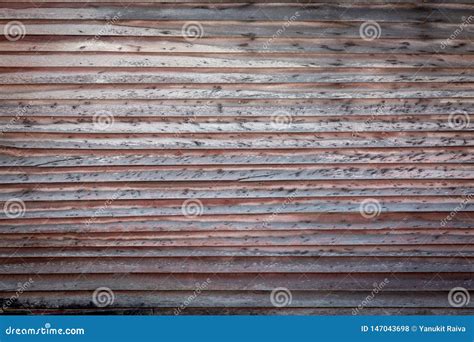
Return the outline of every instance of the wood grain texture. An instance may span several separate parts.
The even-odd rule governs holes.
[[[183,38],[182,29],[188,20],[129,20],[122,18],[118,20],[86,20],[82,19],[60,20],[56,18],[52,20],[23,19],[22,22],[29,37],[40,36],[81,36],[84,42],[94,40],[96,36],[105,37],[111,36],[116,37],[148,37]],[[282,17],[275,20],[261,21],[227,20],[223,21],[207,20],[198,20],[203,27],[202,38],[214,37],[224,38],[243,38],[252,39],[271,38],[288,22]],[[279,38],[308,38],[331,39],[337,38],[360,39],[360,31],[361,21],[357,19],[351,21],[332,18],[332,21],[304,20],[297,20],[285,26],[285,34]],[[458,29],[460,21],[453,20],[448,22],[444,17],[443,21],[418,23],[414,22],[384,22],[382,39],[417,39],[421,45],[425,39],[446,39]],[[459,39],[472,39],[474,33],[470,30],[464,30],[458,34]],[[4,29],[10,20],[0,18],[0,28]],[[451,42],[456,46],[457,42]]]
[[[180,314],[334,315],[351,314],[376,287],[383,287],[364,309],[363,314],[474,314],[473,301],[460,308],[450,306],[447,293],[458,286],[473,291],[474,225],[474,91],[473,3],[466,0],[432,1],[410,0],[304,1],[260,0],[224,2],[215,0],[45,1],[0,1],[0,98],[0,309],[13,314],[173,314],[198,288],[199,294]],[[104,309],[94,306],[93,291],[104,286],[114,293],[115,302]],[[291,292],[292,302],[283,308],[272,305],[271,290],[282,287]],[[9,301],[21,285],[25,289],[17,301]]]

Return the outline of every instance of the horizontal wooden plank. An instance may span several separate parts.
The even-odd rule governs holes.
[[[271,291],[202,291],[197,297],[194,291],[151,291],[146,293],[131,291],[113,291],[114,300],[109,307],[180,307],[190,296],[195,299],[189,302],[189,307],[224,307],[228,306],[241,307],[273,307],[271,299]],[[291,291],[292,299],[287,307],[357,307],[364,302],[364,306],[371,307],[433,307],[450,308],[447,291],[434,291],[418,293],[410,291],[402,292],[380,291],[371,301],[364,301],[371,294],[371,290],[354,292],[344,291],[301,291],[296,290]],[[33,308],[62,308],[95,307],[92,301],[92,291],[44,292],[25,291],[10,307],[14,308],[28,307]],[[1,292],[0,296],[2,305],[15,292]],[[468,302],[467,307],[472,308],[474,304]]]
[[[292,21],[290,26],[283,16],[276,20],[268,21],[237,21],[233,20],[217,21],[213,18],[209,20],[198,20],[202,28],[197,27],[202,38],[221,37],[267,38],[270,43],[276,42],[281,38],[361,38],[360,29],[362,23],[359,18],[354,18],[355,21],[344,20],[340,22],[338,17],[328,21],[318,21],[313,18],[309,20],[300,20]],[[128,20],[121,17],[117,20],[110,20],[113,16],[107,20],[87,20],[79,19],[61,20],[57,18],[45,20],[33,20],[23,18],[21,21],[24,27],[25,37],[38,35],[73,36],[83,36],[85,41],[86,36],[98,37],[98,41],[106,36],[171,37],[183,37],[183,26],[188,25],[188,20]],[[380,39],[416,39],[420,41],[427,39],[448,39],[459,27],[463,20],[456,21],[453,17],[453,22],[406,22],[402,19],[398,22],[386,22],[380,23]],[[474,38],[474,32],[464,29],[449,43],[456,44],[456,40],[469,39]],[[10,20],[0,19],[0,30],[3,31]],[[276,38],[272,39],[283,27],[285,31]]]
[[[138,216],[184,215],[183,210],[184,200],[111,200],[107,201],[87,201],[37,202],[25,202],[26,209],[22,215],[27,218],[82,217],[85,224],[92,222],[98,217],[107,216],[121,217]],[[280,213],[285,213],[360,212],[363,205],[363,199],[374,201],[376,199],[359,197],[354,199],[343,199],[336,197],[320,197],[316,199],[310,198],[288,200],[284,198],[264,199],[217,199],[221,204],[214,203],[209,199],[201,199],[200,211],[210,215],[256,214],[268,214],[268,221]],[[380,197],[377,201],[377,210],[384,212],[445,212],[447,218],[450,212],[463,211],[474,211],[474,206],[464,197],[451,198],[430,196],[422,197]],[[0,217],[6,218],[8,213],[2,212]],[[108,205],[109,201],[114,203]]]
[[[386,273],[390,272],[409,273],[432,272],[441,273],[463,273],[472,272],[472,259],[467,257],[423,258],[367,257],[363,259],[348,257],[227,257],[215,258],[211,257],[189,258],[172,258],[168,257],[160,258],[116,258],[42,258],[26,259],[10,257],[0,259],[0,273],[7,274],[56,274],[109,273],[264,273],[339,273],[343,272],[360,273]]]
[[[198,166],[147,166],[123,167],[119,166],[76,168],[45,167],[41,168],[27,167],[19,169],[0,169],[0,182],[5,184],[14,183],[98,182],[113,181],[121,182],[142,181],[237,181],[242,182],[261,181],[308,180],[359,179],[404,179],[408,178],[421,179],[442,179],[446,178],[463,179],[471,179],[474,166],[470,164],[418,165],[405,165],[401,164],[387,165],[350,165],[298,165],[288,166],[282,165],[264,166]]]
[[[391,90],[378,90],[350,89],[346,90],[318,89],[311,90],[297,89],[282,89],[277,83],[274,88],[266,86],[267,89],[246,89],[248,85],[240,85],[240,89],[226,89],[216,90],[211,86],[206,89],[201,89],[184,85],[162,88],[158,86],[143,86],[143,89],[135,89],[130,86],[114,86],[110,88],[106,86],[87,88],[80,86],[29,86],[27,90],[20,91],[15,89],[19,86],[0,86],[0,100],[7,99],[33,100],[40,99],[89,99],[93,100],[102,99],[183,99],[189,98],[196,99],[206,99],[214,96],[220,99],[236,99],[240,97],[247,99],[305,99],[320,98],[324,99],[371,98],[428,98],[432,97],[471,98],[474,94],[471,83],[469,90],[413,90],[409,89]]]
[[[128,67],[143,68],[148,67],[179,68],[183,67],[192,68],[206,68],[210,67],[229,68],[316,68],[321,69],[330,67],[351,68],[362,68],[366,67],[375,68],[391,68],[395,67],[402,68],[454,68],[471,67],[474,61],[474,54],[454,55],[439,55],[429,58],[422,54],[327,54],[299,54],[295,56],[291,54],[280,54],[276,53],[268,54],[251,53],[238,55],[213,53],[188,54],[132,53],[125,54],[112,52],[84,52],[80,54],[63,52],[42,53],[36,52],[9,53],[4,52],[0,61],[0,67]]]
[[[469,44],[470,40],[457,39],[453,42],[446,44],[446,39],[419,40],[415,39],[388,39],[384,38],[373,40],[338,38],[334,39],[296,38],[289,38],[281,37],[270,41],[266,38],[245,37],[239,38],[232,37],[220,38],[201,38],[190,43],[187,38],[137,37],[100,37],[96,35],[87,37],[75,36],[26,36],[22,39],[17,41],[11,41],[6,38],[0,39],[0,51],[7,52],[35,51],[42,52],[119,52],[123,53],[134,52],[209,53],[229,53],[236,54],[249,52],[262,53],[284,52],[299,53],[311,52],[318,53],[384,53],[439,54],[468,54],[474,52],[474,48]]]
[[[272,116],[276,113],[288,113],[297,112],[299,116],[325,116],[342,115],[346,116],[361,115],[398,115],[402,114],[413,115],[446,114],[455,113],[474,112],[474,98],[443,98],[421,99],[384,99],[273,99],[269,100],[259,99],[240,99],[176,100],[67,100],[31,100],[25,101],[3,100],[0,109],[0,116],[92,116],[99,114],[105,115],[139,117],[149,116],[153,117],[174,116],[196,117],[201,116]]]
[[[0,150],[0,167],[48,167],[99,166],[103,165],[116,166],[134,165],[138,166],[149,165],[226,165],[235,164],[242,165],[261,164],[317,164],[350,163],[378,163],[382,164],[415,162],[420,163],[450,163],[454,160],[460,163],[474,163],[474,148],[469,147],[439,148],[420,147],[421,148],[351,149],[332,149],[284,150],[280,149],[268,150],[198,150],[187,150],[178,152],[157,150],[118,150],[101,150],[89,151],[85,150],[37,149],[24,149],[4,148]],[[57,187],[47,187],[41,188],[58,190],[67,188],[67,183]],[[415,184],[431,187],[432,182],[423,183],[419,181],[414,181]],[[443,182],[437,182],[435,188],[444,188]],[[158,184],[152,185],[148,183],[144,190],[149,186],[159,187],[164,191]],[[0,190],[6,192],[13,187],[5,187]],[[351,191],[356,184],[352,183],[347,191]],[[455,192],[455,185],[451,181],[447,184],[453,184],[451,190]],[[15,189],[32,189],[27,184],[24,188]],[[175,189],[180,190],[179,185],[174,184]],[[370,187],[370,184],[364,183],[364,187]],[[193,188],[192,184],[187,184],[189,189]],[[272,188],[277,194],[279,189]]]
[[[443,195],[448,196],[466,196],[474,192],[474,182],[467,180],[391,180],[387,185],[387,181],[362,180],[360,181],[340,181],[328,183],[327,181],[296,181],[283,183],[279,182],[258,182],[252,183],[226,182],[225,184],[213,182],[167,183],[154,182],[114,183],[107,182],[103,183],[96,182],[75,184],[65,183],[50,183],[42,184],[40,188],[35,184],[2,184],[0,191],[0,201],[7,201],[12,198],[20,198],[24,201],[35,201],[108,200],[112,198],[116,200],[126,200],[139,199],[143,200],[158,199],[217,198],[286,198],[290,196],[307,197],[326,197],[341,196],[362,197]]]
[[[29,282],[28,291],[93,291],[99,287],[108,287],[116,291],[179,291],[194,290],[197,284],[207,283],[206,290],[215,291],[229,290],[252,291],[272,291],[276,285],[288,288],[292,291],[307,290],[321,290],[334,291],[348,289],[353,289],[357,291],[374,289],[374,283],[385,282],[384,291],[424,291],[448,290],[457,286],[462,286],[468,289],[473,289],[473,282],[470,273],[462,273],[444,274],[438,278],[429,273],[369,274],[323,274],[221,274],[217,276],[213,274],[187,274],[173,273],[171,274],[118,274],[104,275],[98,274],[70,275],[43,275],[39,276],[19,275],[0,275],[0,291],[5,292],[18,290],[18,284]],[[211,282],[206,281],[211,278]]]
[[[298,213],[288,214],[281,212],[270,219],[268,214],[214,215],[201,215],[198,220],[182,216],[149,216],[145,218],[136,216],[122,217],[97,217],[88,225],[84,224],[84,218],[36,218],[32,219],[22,218],[0,219],[0,233],[22,233],[26,234],[104,232],[114,232],[118,233],[127,232],[188,231],[219,231],[286,230],[309,230],[313,229],[333,231],[343,229],[361,230],[368,229],[438,229],[442,227],[449,229],[465,229],[474,228],[474,213],[467,211],[448,219],[446,213],[440,212],[423,213],[419,212],[382,213],[374,218],[363,217],[360,213],[344,213],[344,217],[339,213]]]
[[[186,68],[173,69],[167,68],[108,68],[101,67],[97,68],[16,68],[0,67],[0,84],[122,84],[145,83],[161,84],[178,83],[194,84],[201,83],[253,83],[330,83],[364,82],[474,82],[474,70],[467,68],[458,69],[454,68],[444,69],[438,68],[434,69],[382,68],[368,70],[364,68],[355,68],[347,70],[343,70],[336,68],[312,69],[281,69],[277,68],[265,69],[227,69],[225,73],[219,68],[204,68],[196,70],[190,70]],[[85,106],[79,101],[75,101],[78,109]],[[142,106],[143,111],[153,104],[147,103]],[[200,104],[196,103],[196,112],[199,114]],[[52,109],[59,110],[58,104]],[[430,101],[436,102],[436,98]],[[382,113],[382,107],[378,110]]]
[[[348,246],[352,245],[375,246],[391,244],[392,245],[457,245],[461,248],[467,244],[474,243],[474,234],[469,230],[452,230],[438,229],[434,231],[425,230],[405,231],[380,230],[374,231],[340,231],[336,233],[324,231],[260,231],[244,232],[240,231],[234,232],[229,231],[219,232],[185,232],[129,233],[120,233],[54,234],[32,235],[14,233],[14,234],[1,234],[0,248],[73,247],[79,248],[84,247],[101,247],[105,248],[116,247],[191,247],[228,246],[241,247],[272,246]],[[18,251],[14,256],[20,256],[22,251]]]
[[[470,131],[474,129],[467,124],[454,125],[452,115],[408,116],[359,116],[348,119],[340,116],[332,117],[302,117],[292,113],[277,115],[272,118],[264,117],[257,117],[243,120],[238,117],[222,118],[218,117],[196,118],[189,119],[183,118],[117,118],[102,116],[105,123],[101,123],[102,119],[100,115],[93,118],[85,118],[57,117],[53,118],[37,117],[0,117],[0,132],[28,132],[65,133],[164,133],[168,134],[197,133],[270,133],[276,131],[284,132],[307,133],[332,132],[399,132],[442,131]]]
[[[472,147],[474,142],[472,132],[428,132],[369,132],[305,133],[266,133],[250,134],[246,133],[234,134],[189,134],[184,133],[176,134],[112,134],[102,133],[98,134],[6,133],[0,135],[0,150],[15,148],[71,149],[78,150],[111,149],[118,150],[149,149],[166,149],[177,150],[188,149],[192,150],[213,149],[276,149],[355,148],[371,148],[440,147]]]
[[[403,257],[407,258],[418,257],[474,257],[474,247],[470,245],[441,245],[368,245],[308,246],[288,246],[278,245],[270,247],[266,246],[256,246],[240,247],[230,246],[208,247],[138,247],[88,247],[82,246],[78,248],[63,246],[55,248],[42,247],[36,248],[23,247],[19,249],[15,247],[0,248],[0,257],[43,258],[74,257],[136,257],[140,258],[149,257],[225,257],[231,255],[235,257],[296,257],[300,256],[315,257],[356,257],[363,258],[368,256],[377,257]]]
[[[98,150],[94,151],[50,149],[46,150],[36,149],[23,149],[5,148],[0,151],[0,166],[5,167],[58,167],[114,165],[118,166],[131,165],[205,165],[238,164],[317,164],[340,163],[401,163],[406,162],[429,163],[451,163],[454,159],[458,162],[469,163],[474,162],[473,153],[474,149],[469,147],[439,148],[420,147],[422,148],[390,149],[332,149],[284,150],[280,149],[270,150],[212,150],[196,151],[190,150],[177,152],[157,150],[131,151]]]
[[[329,85],[321,84],[291,84],[271,84],[259,85],[251,84],[193,85],[170,84],[162,85],[139,85],[135,84],[125,85],[39,85],[30,85],[25,90],[25,85],[0,85],[0,98],[9,100],[16,99],[28,100],[47,99],[183,99],[190,98],[195,99],[218,98],[244,98],[248,99],[257,98],[267,99],[278,98],[397,98],[452,97],[457,98],[464,97],[471,98],[474,94],[472,83],[451,83],[447,86],[439,83],[398,83],[394,84],[376,83],[349,83]],[[284,114],[288,116],[295,113]]]
[[[99,7],[88,3],[66,3],[62,4],[46,3],[39,7],[23,3],[4,3],[0,19],[47,19],[51,18],[60,19],[94,19],[109,20],[114,17],[118,20],[134,19],[143,20],[260,20],[281,20],[285,17],[293,17],[298,20],[309,20],[332,21],[336,18],[341,22],[353,20],[359,21],[370,20],[385,22],[462,22],[465,14],[473,9],[472,5],[426,4],[421,5],[407,4],[393,4],[388,9],[385,5],[375,4],[368,5],[350,4],[261,4],[234,4],[230,3],[218,4],[169,4],[165,3],[158,6],[153,4],[135,4],[128,6],[121,4],[104,4]]]

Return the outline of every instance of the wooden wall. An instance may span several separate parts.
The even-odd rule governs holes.
[[[0,2],[0,98],[0,231],[0,303],[6,313],[50,313],[239,314],[473,314],[473,301],[452,305],[453,291],[471,290],[474,252],[473,158],[474,66],[474,6],[471,1],[342,1],[334,2],[232,1],[169,1],[32,1]]]

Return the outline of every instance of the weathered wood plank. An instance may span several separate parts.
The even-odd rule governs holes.
[[[293,89],[282,89],[281,84],[275,84],[274,88],[266,85],[264,89],[245,89],[254,87],[243,84],[237,89],[228,89],[224,86],[210,86],[206,89],[182,85],[164,87],[158,86],[143,86],[141,90],[131,86],[103,86],[91,88],[85,88],[81,86],[29,86],[27,90],[18,91],[19,86],[0,86],[0,100],[7,99],[33,100],[40,99],[56,99],[60,100],[69,99],[148,99],[203,99],[214,98],[223,99],[230,98],[235,99],[241,97],[245,99],[305,99],[320,98],[325,99],[330,98],[334,99],[361,98],[428,98],[432,97],[473,98],[472,84],[467,84],[468,90],[455,90],[441,89],[437,90],[385,89],[375,90],[367,89],[323,89],[319,90],[299,89],[292,83]]]
[[[10,257],[6,259],[0,259],[0,273],[7,274],[49,274],[116,273],[339,273],[343,272],[358,273],[421,273],[427,272],[446,273],[467,273],[473,270],[471,258],[462,257],[458,258],[447,257],[443,258],[411,258],[379,257],[367,257],[362,260],[356,257],[265,257],[177,258],[56,258],[53,259],[45,258],[26,259]]]
[[[55,67],[133,67],[138,68],[151,67],[174,68],[206,68],[210,67],[229,68],[316,68],[320,69],[329,67],[352,68],[425,68],[452,68],[472,67],[474,60],[474,54],[456,55],[439,55],[429,58],[422,54],[339,54],[297,54],[262,54],[256,53],[240,54],[236,56],[225,54],[213,53],[209,54],[203,53],[190,55],[186,54],[132,53],[125,54],[112,52],[108,53],[84,52],[80,54],[63,52],[41,53],[36,52],[10,53],[4,52],[0,61],[0,67],[42,67],[46,66]]]
[[[360,197],[353,198],[341,197],[333,197],[301,198],[295,197],[285,198],[233,199],[191,199],[187,201],[170,199],[162,200],[118,200],[110,199],[106,201],[69,201],[47,202],[28,202],[24,204],[25,210],[21,213],[24,218],[83,217],[83,224],[86,225],[95,221],[97,217],[112,216],[116,217],[129,216],[150,216],[171,215],[188,216],[192,219],[203,213],[207,215],[258,214],[267,214],[269,218],[261,224],[263,225],[281,213],[320,213],[363,212],[368,200],[372,208],[371,216],[381,212],[446,212],[446,218],[459,211],[474,211],[474,204],[470,203],[469,197],[422,196],[400,197],[393,197],[368,198]],[[7,217],[7,212],[2,212],[0,217]],[[188,209],[188,205],[193,209]]]
[[[377,257],[403,257],[407,258],[418,257],[474,257],[474,248],[470,245],[436,245],[416,246],[410,245],[372,245],[368,246],[358,245],[316,246],[283,246],[279,245],[274,247],[262,246],[234,247],[230,246],[208,247],[138,247],[87,247],[83,246],[79,248],[63,246],[56,248],[41,247],[37,248],[22,247],[21,249],[15,248],[0,248],[0,257],[43,258],[74,257],[142,257],[224,257],[231,255],[235,257],[290,257],[294,256],[321,257],[356,257],[363,258],[368,256]]]
[[[218,117],[196,118],[189,119],[179,118],[111,118],[103,116],[111,122],[101,124],[99,115],[94,118],[84,118],[58,117],[54,118],[34,117],[0,117],[0,132],[34,132],[57,133],[162,133],[170,134],[193,133],[270,133],[276,131],[284,132],[307,133],[330,132],[409,132],[432,131],[469,131],[474,130],[469,124],[456,126],[452,121],[452,115],[408,116],[361,116],[350,118],[338,117],[299,117],[297,113],[282,114],[278,118],[278,114],[272,118],[264,117],[256,117],[244,120],[238,117],[228,117],[224,119]],[[278,119],[286,120],[279,124]]]
[[[269,230],[329,230],[333,231],[343,229],[359,230],[370,229],[438,229],[442,227],[449,229],[465,229],[474,228],[474,213],[467,211],[448,220],[446,213],[440,212],[423,213],[419,212],[382,213],[374,218],[363,217],[360,213],[346,213],[342,216],[338,213],[298,213],[288,214],[280,212],[269,220],[269,214],[213,215],[204,214],[197,219],[181,216],[173,216],[123,217],[119,218],[111,217],[97,217],[88,225],[84,224],[84,218],[62,218],[30,219],[26,218],[6,219],[0,219],[0,232],[5,233],[43,234],[51,233],[116,232],[114,233],[133,232],[182,231],[236,231]],[[441,226],[444,219],[445,225]]]
[[[192,150],[201,149],[272,149],[347,148],[369,148],[439,147],[472,147],[474,142],[472,132],[428,132],[376,132],[298,133],[294,133],[222,134],[191,134],[187,133],[173,134],[111,134],[103,133],[99,134],[5,133],[0,136],[0,150],[13,148],[76,149],[90,150],[99,149],[108,149],[121,150],[125,147],[130,150],[137,149],[168,149],[175,150],[188,149]]]
[[[350,38],[357,39],[361,38],[360,31],[361,23],[358,18],[353,21],[334,21],[338,18],[328,21],[319,21],[311,19],[311,21],[300,20],[294,21],[289,26],[282,16],[275,21],[226,21],[200,20],[202,38],[215,37],[241,37],[248,38],[257,37],[270,39],[280,30],[284,27],[284,33],[270,42],[276,42],[280,38]],[[163,20],[126,20],[121,17],[117,20],[60,20],[56,18],[47,20],[37,20],[25,19],[21,20],[27,36],[41,35],[70,36],[92,36],[100,39],[107,36],[170,37],[183,37],[183,27],[189,21]],[[427,39],[447,39],[458,29],[463,20],[448,22],[402,22],[382,22],[380,39],[416,39],[420,41]],[[470,30],[463,30],[450,42],[456,44],[456,39],[473,39],[474,33]],[[3,31],[9,20],[0,19],[0,30]]]
[[[188,306],[193,307],[224,307],[228,306],[241,307],[273,307],[271,300],[270,291],[202,291],[197,297],[194,291],[154,291],[146,292],[124,291],[114,291],[114,300],[109,307],[180,307],[190,296],[194,298]],[[27,307],[32,308],[74,308],[85,307],[94,308],[95,306],[92,301],[92,291],[42,292],[25,291],[10,307],[15,308]],[[419,308],[427,307],[450,308],[447,291],[416,292],[408,291],[380,291],[371,301],[367,301],[367,307],[412,307]],[[357,307],[371,294],[371,290],[365,291],[305,291],[293,290],[292,299],[287,307]],[[0,304],[4,303],[15,292],[0,292]],[[474,304],[468,302],[467,307],[472,308]]]
[[[100,37],[95,36],[86,37],[76,36],[26,36],[22,39],[17,41],[11,41],[6,38],[0,39],[0,52],[22,52],[27,51],[50,52],[117,52],[126,53],[130,52],[191,53],[230,53],[235,54],[251,52],[260,53],[288,52],[295,53],[331,53],[337,52],[344,53],[381,53],[440,54],[465,54],[474,53],[474,47],[470,44],[470,40],[457,39],[446,45],[446,39],[419,40],[415,39],[388,39],[382,38],[371,41],[360,39],[336,38],[338,39],[292,38],[280,37],[270,42],[268,38],[243,37],[239,38],[230,37],[222,38],[202,38],[192,42],[184,38],[138,37]]]
[[[474,166],[470,164],[418,165],[357,165],[349,166],[337,165],[299,165],[287,166],[283,165],[265,166],[227,166],[223,167],[215,166],[154,166],[128,167],[112,166],[108,167],[70,168],[48,167],[42,168],[0,169],[0,182],[5,184],[16,183],[98,182],[111,181],[123,182],[142,181],[237,181],[242,182],[261,181],[308,180],[365,179],[404,179],[408,178],[421,179],[443,179],[447,178],[462,179],[471,179]]]
[[[346,163],[388,163],[450,163],[454,161],[461,163],[474,163],[474,148],[467,147],[437,148],[420,147],[422,148],[350,149],[332,149],[284,150],[280,149],[268,150],[209,150],[199,151],[187,150],[178,152],[157,150],[134,151],[124,150],[117,151],[111,150],[101,150],[89,151],[85,150],[37,149],[23,149],[5,148],[0,150],[0,167],[48,167],[99,166],[103,165],[116,166],[134,165],[138,166],[149,165],[216,165],[235,164],[240,165],[261,164],[323,164]],[[428,183],[417,182],[421,185],[431,187]],[[441,183],[437,183],[436,188],[444,187]],[[60,189],[57,187],[46,187],[45,189]],[[0,194],[3,190],[7,191],[7,187],[0,189]],[[67,188],[67,184],[63,184],[61,188]],[[192,189],[192,184],[188,184],[188,189]],[[160,186],[147,183],[147,186]],[[179,185],[174,184],[176,189],[180,189]],[[366,188],[371,184],[364,184]],[[350,184],[352,189],[354,184]],[[28,189],[32,188],[25,185]]]
[[[29,235],[17,234],[1,234],[0,248],[74,247],[78,248],[87,247],[101,247],[105,248],[116,247],[205,247],[212,246],[216,247],[225,246],[243,247],[268,246],[348,246],[352,245],[375,246],[390,244],[397,245],[430,245],[445,244],[463,246],[474,242],[474,235],[468,230],[457,229],[453,231],[442,229],[434,231],[391,231],[340,231],[336,233],[315,231],[281,231],[223,232],[171,232],[119,234],[109,233],[66,234]],[[21,250],[13,255],[21,256]]]
[[[206,290],[213,291],[229,290],[252,291],[272,291],[276,285],[288,288],[292,291],[305,290],[319,290],[334,291],[347,289],[362,290],[372,290],[375,283],[385,282],[384,291],[445,291],[457,286],[462,286],[468,289],[473,289],[473,282],[470,273],[448,273],[436,278],[430,273],[368,274],[334,274],[330,273],[288,274],[221,274],[217,276],[213,274],[186,274],[174,273],[172,274],[118,274],[104,275],[98,274],[70,275],[51,275],[45,274],[40,276],[18,275],[0,275],[0,291],[5,292],[16,291],[19,285],[26,282],[31,283],[27,291],[93,291],[99,287],[108,287],[116,291],[179,291],[194,290],[197,284],[207,283],[207,279],[212,279],[207,285]]]
[[[280,4],[234,4],[230,3],[209,5],[203,4],[161,4],[157,6],[153,4],[134,4],[126,7],[121,4],[104,4],[98,7],[88,3],[46,3],[39,8],[26,3],[4,3],[0,19],[92,19],[109,20],[114,17],[118,20],[134,19],[141,20],[217,20],[258,20],[262,21],[275,20],[281,20],[286,17],[293,16],[299,20],[309,20],[334,21],[327,18],[336,18],[341,22],[353,20],[359,21],[370,20],[385,22],[462,22],[465,15],[473,9],[472,5],[426,4],[421,5],[405,4],[393,4],[388,9],[385,5],[375,4],[368,5],[350,4]]]
[[[259,182],[251,183],[227,182],[223,184],[214,182],[166,183],[153,182],[113,183],[83,183],[79,184],[63,183],[45,183],[39,187],[35,184],[2,184],[0,191],[0,201],[7,201],[12,198],[20,198],[24,201],[41,201],[102,200],[106,201],[112,198],[121,200],[144,199],[142,200],[158,199],[217,198],[286,198],[290,196],[306,197],[361,196],[365,197],[431,195],[460,196],[474,193],[474,182],[461,180],[412,180],[408,181],[398,180],[391,180],[388,185],[386,181],[362,180],[360,181],[339,181],[330,183],[317,181],[271,182]]]
[[[0,116],[93,116],[97,114],[119,116],[141,117],[148,116],[156,117],[169,116],[240,116],[244,117],[255,116],[271,116],[279,112],[290,113],[297,112],[299,116],[327,116],[342,115],[346,116],[361,115],[399,115],[404,114],[413,115],[448,114],[457,112],[466,113],[474,112],[474,98],[390,99],[273,99],[269,100],[257,99],[219,99],[197,100],[188,99],[184,100],[45,100],[30,100],[26,101],[4,100],[0,102]]]
[[[0,68],[0,84],[92,84],[96,83],[105,84],[162,83],[166,84],[175,83],[197,84],[202,83],[286,83],[325,83],[382,82],[474,82],[474,70],[467,68],[433,69],[381,68],[368,70],[364,68],[343,70],[337,68],[313,69],[281,69],[277,68],[265,69],[229,69],[224,72],[219,68],[203,68],[198,70],[161,68],[105,68],[39,68]],[[75,101],[77,107],[83,107],[80,101]],[[151,103],[142,105],[142,110],[147,108]],[[195,103],[197,111],[200,107],[200,103]],[[437,99],[431,99],[434,103]]]

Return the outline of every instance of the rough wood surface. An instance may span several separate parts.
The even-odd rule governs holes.
[[[0,310],[15,314],[173,314],[187,301],[180,314],[353,314],[353,309],[364,305],[359,314],[474,314],[473,301],[455,308],[447,297],[453,288],[473,289],[474,227],[474,45],[474,6],[470,0],[429,1],[413,0],[302,1],[134,0],[123,1],[21,0],[0,2],[0,92],[0,210]],[[292,299],[282,307],[275,306],[272,291],[282,291]],[[97,305],[97,289],[115,299],[104,307]],[[365,300],[377,288],[377,294],[369,301]],[[21,289],[17,301],[9,300]]]

